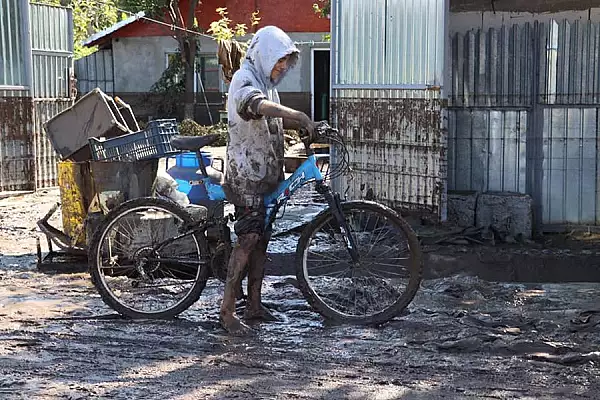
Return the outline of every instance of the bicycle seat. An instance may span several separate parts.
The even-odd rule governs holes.
[[[181,150],[193,151],[195,152],[199,151],[202,147],[207,146],[213,143],[219,139],[219,134],[210,134],[203,136],[185,136],[177,135],[172,138],[170,142],[172,146],[176,149]]]

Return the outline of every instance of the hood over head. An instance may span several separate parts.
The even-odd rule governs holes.
[[[299,51],[290,38],[284,31],[277,27],[273,26],[267,26],[258,30],[254,36],[249,46],[244,63],[242,67],[249,69],[256,78],[263,84],[266,89],[270,89],[277,85],[285,74],[281,74],[276,83],[271,80],[271,72],[279,59],[288,55],[292,55],[289,62],[288,70],[294,66],[298,59]]]

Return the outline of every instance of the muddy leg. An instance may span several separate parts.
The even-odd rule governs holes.
[[[220,320],[223,328],[232,334],[243,334],[251,332],[251,329],[237,318],[235,314],[235,306],[236,296],[242,280],[245,268],[250,256],[260,239],[260,235],[253,233],[238,236],[238,241],[232,252],[229,262],[224,294],[220,312]]]
[[[274,321],[278,319],[265,307],[261,304],[261,292],[265,266],[267,246],[268,246],[268,237],[263,237],[251,254],[248,263],[248,299],[246,309],[244,316],[245,320],[253,320]]]
[[[242,283],[243,279],[247,276],[248,272],[248,268],[247,265],[246,265],[242,273],[241,279],[236,292],[236,300],[246,300],[247,296],[245,295],[243,290]]]

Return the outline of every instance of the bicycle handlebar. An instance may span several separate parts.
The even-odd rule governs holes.
[[[306,130],[301,128],[299,132],[300,137],[305,147],[306,155],[310,156],[315,154],[313,149],[310,148],[311,144],[319,142],[336,145],[336,158],[332,168],[328,172],[329,178],[332,179],[338,177],[351,171],[350,164],[350,156],[343,137],[338,130],[330,126],[327,121],[322,121],[317,124],[315,128],[314,135],[310,136]]]
[[[299,134],[300,138],[305,145],[307,152],[310,145],[314,143],[318,143],[320,141],[325,141],[334,140],[338,142],[343,142],[338,130],[330,126],[327,121],[318,122],[315,128],[314,135],[311,137],[306,129],[302,128],[299,129]]]

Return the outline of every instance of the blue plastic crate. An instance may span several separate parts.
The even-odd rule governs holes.
[[[170,142],[173,137],[178,134],[178,127],[175,119],[158,120],[150,121],[145,130],[124,135],[115,138],[103,140],[96,138],[89,138],[89,143],[91,151],[92,157],[95,161],[135,161],[156,158],[160,158],[181,152],[172,147]]]

